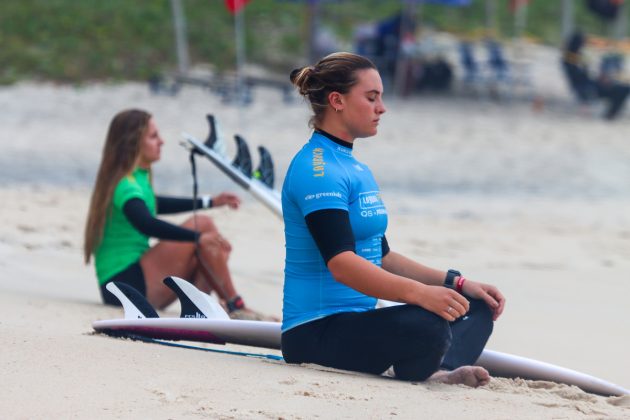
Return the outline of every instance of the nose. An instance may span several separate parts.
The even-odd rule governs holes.
[[[378,114],[382,114],[386,112],[387,110],[385,106],[383,101],[381,100],[378,107],[377,108],[377,112]]]

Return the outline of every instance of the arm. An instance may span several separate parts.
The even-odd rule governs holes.
[[[194,207],[198,209],[204,208],[202,198],[198,198],[195,204],[192,198],[169,197],[165,196],[156,196],[156,205],[158,214],[169,214],[192,211]],[[210,200],[208,207],[212,207],[212,200]]]
[[[352,252],[346,250],[332,258],[327,265],[333,276],[336,280],[365,294],[379,298],[394,301],[420,306],[436,314],[449,321],[453,321],[467,312],[469,305],[467,300],[460,294],[453,290],[440,286],[431,286],[387,271],[373,264]]]
[[[442,286],[446,275],[445,271],[438,270],[425,266],[410,259],[394,251],[391,251],[382,258],[382,268],[387,271],[428,285]]]
[[[124,203],[123,212],[133,227],[145,235],[165,240],[185,241],[190,242],[196,242],[199,237],[199,233],[158,219],[152,216],[144,201],[139,198],[133,198]]]
[[[355,243],[347,211],[336,209],[325,209],[310,213],[305,218],[309,230],[333,277],[338,281],[364,294],[384,299],[418,305],[423,307],[450,321],[466,313],[468,309],[468,302],[463,296],[453,290],[442,287],[431,287],[409,278],[384,270],[354,253]],[[448,307],[454,308],[449,314]]]
[[[391,251],[383,257],[382,266],[384,270],[430,285],[441,286],[443,284],[446,273],[442,271],[429,268],[395,252]],[[498,319],[503,311],[505,304],[505,298],[498,289],[494,286],[466,279],[463,285],[462,292],[466,295],[472,298],[484,300],[494,313],[494,320]],[[455,277],[456,282],[460,277]]]
[[[193,207],[199,209],[203,208],[218,207],[226,205],[233,209],[237,209],[240,205],[240,201],[239,197],[231,193],[222,193],[212,198],[206,196],[198,198],[196,204],[192,198],[185,198],[161,196],[156,196],[157,208],[157,214],[170,214],[189,211],[193,211]]]

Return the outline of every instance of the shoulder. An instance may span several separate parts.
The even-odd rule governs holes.
[[[114,191],[113,198],[113,203],[115,207],[122,208],[125,202],[132,198],[143,198],[143,193],[142,188],[137,180],[133,174],[130,174],[123,177],[118,183]]]
[[[334,151],[329,148],[311,144],[307,144],[297,153],[292,162],[289,171],[292,176],[296,176],[305,181],[310,179],[317,180],[322,180],[334,178],[337,179],[340,173],[344,173],[343,166],[335,156]]]

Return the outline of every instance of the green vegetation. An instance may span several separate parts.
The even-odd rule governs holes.
[[[22,79],[38,79],[72,82],[99,80],[145,79],[152,75],[173,69],[176,65],[170,0],[5,0],[0,2],[0,83],[7,84]],[[245,9],[247,60],[273,68],[287,70],[306,54],[307,16],[305,1],[252,0]],[[186,12],[191,59],[193,63],[210,64],[220,70],[233,67],[235,61],[233,17],[227,11],[222,0],[182,0]],[[355,25],[362,22],[373,22],[396,13],[401,3],[396,0],[347,0],[326,3],[321,6],[321,21],[343,39],[350,40]],[[423,5],[420,18],[438,28],[462,34],[477,33],[485,24],[484,0],[474,0],[470,7],[452,8],[435,5]],[[534,0],[529,7],[527,34],[542,41],[556,45],[560,44],[560,1],[546,1]],[[592,33],[605,33],[604,25],[586,11],[582,1],[576,3],[576,22]],[[506,37],[513,36],[513,17],[508,9],[508,1],[497,1],[499,33]]]

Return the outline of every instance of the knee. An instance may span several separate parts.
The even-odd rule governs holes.
[[[420,308],[416,308],[420,310],[414,318],[413,325],[413,331],[409,331],[408,350],[408,356],[398,361],[394,365],[394,370],[398,379],[411,381],[423,381],[427,379],[438,370],[445,355],[451,344],[452,338],[451,328],[448,322],[442,318]]]
[[[494,323],[493,318],[493,312],[490,308],[483,300],[470,299],[470,306],[468,316],[472,318],[477,326],[478,330],[480,334],[484,334],[488,337],[490,336],[493,330]]]
[[[434,349],[436,353],[441,355],[445,353],[449,346],[451,341],[451,330],[448,321],[437,315],[422,308],[410,305],[408,310],[402,316],[398,318],[396,327],[401,335],[413,338],[413,342],[417,342],[419,346],[426,348],[427,342]]]
[[[201,232],[208,232],[217,231],[217,228],[213,221],[209,216],[203,215],[195,215],[185,223],[192,228],[196,227],[197,230]]]

